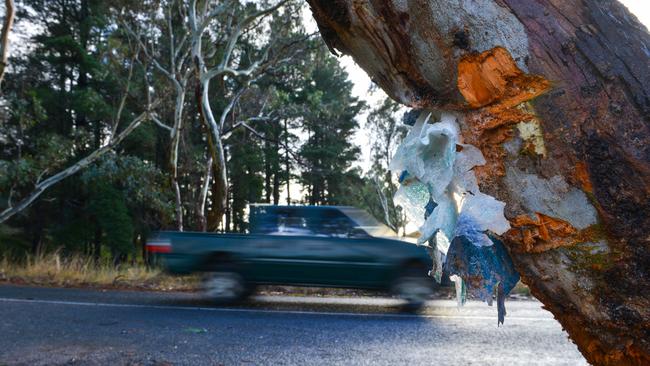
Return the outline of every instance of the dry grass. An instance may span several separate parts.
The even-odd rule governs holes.
[[[50,254],[27,258],[23,263],[15,263],[5,258],[0,261],[0,282],[41,286],[74,287],[87,287],[117,289],[129,289],[163,291],[194,291],[200,288],[199,276],[171,276],[154,267],[148,267],[141,264],[124,264],[117,267],[107,263],[96,264],[92,258],[80,256],[63,257],[58,253]],[[343,289],[297,288],[286,286],[262,286],[258,291],[265,295],[328,296],[362,296],[377,295],[366,291]],[[519,282],[511,293],[511,297],[518,298],[530,298],[531,294],[527,286]],[[440,289],[438,296],[443,297],[453,297],[452,287]]]
[[[514,295],[519,297],[530,298],[532,297],[532,295],[529,288],[524,284],[521,281],[517,283],[517,284],[513,289],[510,294],[511,296]]]
[[[198,278],[191,276],[179,277],[167,275],[157,268],[140,265],[123,264],[116,267],[107,263],[96,263],[90,258],[79,256],[63,257],[58,253],[29,257],[22,263],[14,263],[5,258],[0,263],[0,281],[13,283],[46,286],[115,288],[125,288],[165,291],[189,291],[198,288]]]

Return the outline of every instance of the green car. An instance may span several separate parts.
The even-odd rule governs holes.
[[[352,207],[326,206],[292,206],[250,205],[250,234],[229,234],[186,232],[158,232],[147,243],[147,251],[160,254],[164,266],[168,272],[176,274],[205,273],[204,286],[206,294],[214,300],[222,303],[236,301],[251,293],[256,285],[262,284],[370,289],[390,291],[406,300],[409,308],[418,309],[433,292],[435,282],[427,276],[432,263],[426,248],[397,239],[395,233],[363,211]]]

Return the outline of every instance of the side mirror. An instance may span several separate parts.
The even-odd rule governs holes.
[[[369,236],[366,231],[360,228],[356,227],[352,228],[351,228],[348,233],[348,237],[353,238],[364,238],[369,237]]]

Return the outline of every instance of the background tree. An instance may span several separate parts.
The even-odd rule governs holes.
[[[365,128],[370,132],[371,150],[371,168],[365,179],[365,188],[360,191],[365,205],[371,213],[397,233],[405,231],[406,219],[400,207],[395,205],[393,198],[397,190],[397,183],[392,173],[388,168],[397,147],[403,139],[408,131],[408,127],[401,122],[400,114],[402,107],[391,99],[385,98],[378,106],[369,113]]]
[[[46,242],[57,246],[55,233],[64,231],[70,217],[91,217],[89,210],[103,205],[89,205],[88,202],[102,202],[101,196],[114,195],[111,187],[103,186],[99,189],[90,189],[75,173],[97,162],[99,158],[116,149],[149,115],[146,110],[138,115],[135,111],[141,110],[147,89],[144,83],[134,84],[134,78],[142,79],[142,69],[137,62],[137,51],[117,32],[110,32],[114,27],[111,9],[100,2],[85,1],[53,2],[34,1],[25,3],[32,11],[22,11],[25,20],[39,26],[40,32],[33,35],[33,49],[23,58],[14,60],[16,72],[8,79],[10,92],[5,96],[10,106],[10,117],[2,126],[2,135],[8,137],[2,141],[0,163],[5,184],[1,191],[6,194],[7,207],[2,212],[2,221],[21,211],[45,192],[36,209],[27,211],[15,221],[22,223],[24,231],[23,242],[35,253],[41,250]],[[93,235],[86,238],[84,246],[76,249],[99,256],[107,229],[106,222],[90,221],[76,227],[95,228]],[[127,147],[121,153],[136,156],[143,151],[138,148],[131,151]],[[141,156],[143,166],[149,164],[147,160],[151,154]]]
[[[305,105],[302,121],[302,127],[307,135],[306,141],[300,148],[303,166],[301,171],[300,180],[307,192],[306,200],[309,205],[326,204],[341,204],[348,197],[352,196],[353,183],[358,183],[359,174],[351,169],[352,162],[358,158],[360,150],[350,142],[353,134],[358,125],[356,117],[366,105],[351,95],[352,84],[347,78],[347,74],[338,64],[335,59],[327,55],[321,47],[320,52],[314,53],[311,60],[313,67],[303,80],[303,85],[299,87],[298,100]]]
[[[5,72],[8,61],[9,53],[9,45],[10,47],[9,37],[13,24],[15,16],[15,5],[13,0],[5,0],[5,14],[1,31],[0,32],[0,86],[1,88]]]
[[[300,2],[267,2],[150,0],[138,3],[73,0],[61,2],[31,0],[18,4],[17,22],[32,25],[27,47],[12,60],[12,68],[7,75],[4,98],[7,114],[0,129],[0,251],[19,255],[61,248],[62,254],[85,254],[100,260],[138,260],[149,231],[164,229],[219,230],[243,232],[247,230],[247,205],[254,202],[305,203],[311,198],[288,194],[302,188],[303,176],[312,184],[319,174],[326,183],[314,197],[318,204],[353,204],[355,185],[361,184],[358,171],[351,168],[359,149],[341,138],[351,139],[362,104],[351,96],[351,84],[334,59],[326,53],[322,42],[304,31]],[[193,33],[205,63],[204,76],[210,73],[208,103],[218,127],[228,177],[226,203],[221,206],[210,139],[216,135],[205,119],[202,84],[192,55]],[[191,6],[195,7],[198,33],[189,24]]]

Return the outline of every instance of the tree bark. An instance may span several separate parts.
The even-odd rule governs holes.
[[[10,43],[9,40],[9,35],[13,26],[15,15],[15,7],[14,0],[5,0],[5,15],[3,24],[2,29],[0,35],[0,88],[4,79],[7,64],[8,66],[9,48]]]
[[[286,202],[287,205],[291,205],[291,196],[290,192],[291,176],[291,162],[289,156],[289,136],[288,123],[287,119],[284,119],[284,127],[283,131],[284,135],[285,155],[285,177],[287,197]]]
[[[208,194],[209,189],[212,176],[212,168],[213,164],[211,156],[209,157],[205,169],[205,174],[204,174],[201,186],[201,191],[199,201],[198,213],[199,229],[203,232],[207,231],[208,225],[206,214],[206,206]]]
[[[170,134],[170,152],[169,163],[171,174],[171,185],[175,194],[175,212],[176,226],[177,230],[182,231],[184,230],[183,216],[183,204],[181,190],[178,177],[178,156],[181,134],[181,130],[183,119],[183,112],[185,100],[185,87],[187,83],[186,78],[177,83],[175,90],[176,94],[174,112],[174,124]]]
[[[219,224],[226,210],[228,183],[225,152],[221,136],[221,129],[214,117],[209,100],[209,85],[210,79],[200,82],[200,96],[198,102],[200,105],[201,111],[200,115],[206,127],[207,131],[209,131],[208,138],[209,151],[213,162],[213,183],[212,196],[214,216],[217,220],[215,224]],[[211,231],[216,228],[212,227]],[[222,113],[228,113],[227,111]]]
[[[488,163],[474,169],[482,191],[507,203],[505,213],[513,228],[502,237],[523,280],[561,323],[588,361],[600,365],[650,365],[650,205],[650,64],[648,53],[650,38],[647,29],[617,1],[577,0],[541,0],[533,1],[499,0],[484,1],[420,0],[398,1],[308,0],[322,35],[332,52],[348,54],[395,100],[415,108],[456,112],[464,141],[480,148]]]

